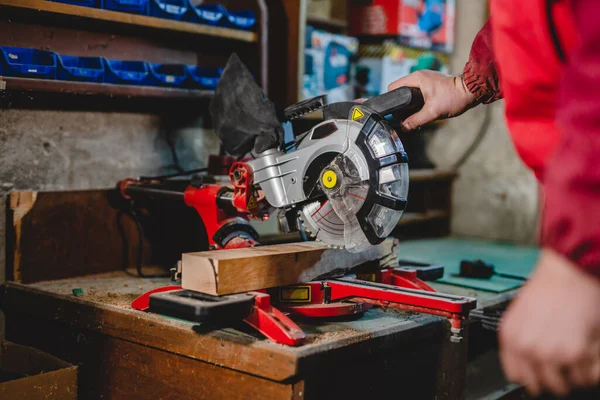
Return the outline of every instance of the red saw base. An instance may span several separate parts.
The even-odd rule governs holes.
[[[249,312],[241,318],[245,322],[274,342],[292,346],[302,345],[307,335],[287,316],[299,316],[313,318],[331,318],[363,313],[374,306],[388,307],[446,317],[451,322],[452,342],[460,341],[463,324],[470,311],[476,307],[476,299],[468,297],[448,295],[439,293],[416,277],[416,271],[406,268],[393,268],[379,271],[371,275],[372,278],[393,284],[362,280],[353,275],[335,279],[331,279],[249,293],[254,296],[254,303]],[[181,290],[181,286],[170,286],[153,290],[138,297],[132,304],[133,308],[144,311],[149,310],[150,295],[172,291]],[[204,307],[211,307],[210,302]],[[223,299],[228,296],[222,296],[218,299]]]

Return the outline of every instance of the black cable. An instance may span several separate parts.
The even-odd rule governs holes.
[[[143,247],[144,241],[144,231],[138,216],[132,203],[129,211],[131,216],[136,225],[138,233],[138,243],[136,263],[136,270],[139,277],[144,278],[163,278],[170,277],[170,274],[144,274],[142,271]]]
[[[170,277],[170,274],[144,274],[142,270],[144,235],[144,231],[138,216],[134,208],[133,202],[131,202],[127,211],[121,210],[117,213],[116,218],[117,226],[122,238],[123,252],[122,269],[127,272],[127,268],[129,267],[129,246],[127,240],[127,236],[122,224],[121,223],[121,216],[127,214],[135,222],[138,233],[138,242],[136,262],[136,270],[139,277],[144,278],[159,278]]]
[[[126,233],[121,222],[121,217],[125,214],[123,210],[119,210],[116,216],[116,222],[118,230],[121,236],[122,250],[123,248],[122,255],[123,253],[122,266],[122,271],[126,271],[129,265],[129,245],[128,245]]]
[[[453,169],[457,169],[461,167],[470,157],[474,152],[480,144],[486,135],[489,130],[489,126],[491,122],[491,107],[487,106],[485,109],[484,119],[474,139],[462,155],[455,163],[452,167]]]
[[[178,172],[182,172],[185,170],[184,169],[180,164],[179,158],[176,151],[175,144],[175,143],[168,139],[167,138],[167,142],[169,146],[173,161],[173,165],[171,167],[175,168]]]
[[[142,176],[138,177],[137,181],[156,180],[162,180],[174,177],[183,176],[202,172],[206,172],[210,169],[206,168],[198,168],[200,169],[187,170],[170,174],[161,175],[155,176]]]

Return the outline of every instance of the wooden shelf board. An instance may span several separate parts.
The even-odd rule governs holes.
[[[115,97],[129,97],[162,98],[195,99],[208,98],[213,95],[213,91],[207,90],[181,89],[146,86],[142,86],[90,83],[88,82],[79,82],[61,81],[7,77],[0,77],[5,83],[7,91],[46,92],[85,95],[95,95]]]
[[[7,6],[31,10],[45,13],[67,15],[80,18],[85,18],[112,22],[122,24],[156,29],[173,31],[224,38],[248,42],[257,42],[258,38],[257,34],[252,32],[179,21],[126,13],[60,3],[55,3],[44,0],[0,0],[0,6]]]
[[[312,25],[316,27],[331,28],[337,30],[344,30],[348,28],[348,22],[342,19],[328,18],[329,17],[308,16],[307,19],[307,24]]]

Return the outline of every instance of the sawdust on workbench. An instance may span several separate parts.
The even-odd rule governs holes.
[[[73,291],[76,290],[83,292],[76,296],[78,299],[116,306],[122,308],[131,309],[131,302],[140,295],[151,290],[159,287],[174,284],[167,278],[141,278],[135,275],[135,271],[113,271],[105,273],[75,277],[58,280],[37,282],[29,285],[35,288],[61,295],[74,296]]]
[[[112,305],[125,308],[131,308],[131,304],[134,299],[139,296],[136,294],[126,293],[98,292],[93,290],[89,290],[83,294],[76,297],[89,301]]]
[[[381,308],[384,312],[408,319],[414,318],[419,316],[423,314],[421,314],[414,312],[396,308],[390,307],[384,307],[386,308]]]
[[[343,330],[332,332],[326,332],[317,334],[309,335],[308,336],[305,341],[304,345],[311,344],[318,344],[326,342],[331,342],[350,337],[354,335],[358,332],[356,329],[348,328]]]

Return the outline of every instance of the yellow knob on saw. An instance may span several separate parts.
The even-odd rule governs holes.
[[[330,189],[334,188],[337,182],[337,177],[336,173],[332,170],[328,170],[323,173],[322,178],[322,183],[325,188]]]

